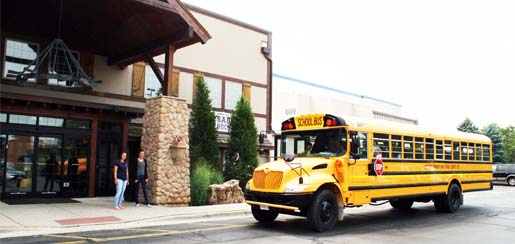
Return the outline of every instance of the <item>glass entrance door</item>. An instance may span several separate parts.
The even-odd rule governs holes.
[[[5,171],[5,193],[15,195],[24,195],[32,192],[33,182],[33,173],[35,140],[35,136],[15,135],[7,135],[7,143],[6,147],[7,151],[6,159],[4,163]]]
[[[34,174],[36,191],[42,194],[54,194],[62,192],[62,177],[63,173],[62,154],[62,137],[58,136],[38,136],[37,153],[36,170]]]
[[[113,195],[116,191],[114,183],[113,172],[114,163],[118,160],[118,157],[120,152],[119,143],[111,140],[100,140],[99,145],[97,152],[96,177],[96,196],[109,196]]]

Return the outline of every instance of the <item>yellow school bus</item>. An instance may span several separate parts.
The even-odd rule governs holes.
[[[281,144],[281,157],[276,161],[259,166],[253,173],[253,177],[246,185],[245,196],[246,202],[251,205],[252,213],[256,220],[265,223],[272,223],[280,213],[307,217],[308,222],[318,232],[331,230],[338,219],[342,221],[344,208],[388,201],[394,209],[409,210],[415,202],[433,202],[437,211],[453,213],[463,204],[463,192],[491,190],[493,177],[491,162],[491,140],[483,135],[455,131],[443,132],[423,129],[418,126],[359,119],[344,118],[328,114],[309,114],[290,118],[282,123]]]

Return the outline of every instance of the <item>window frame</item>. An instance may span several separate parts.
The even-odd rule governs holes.
[[[2,79],[11,80],[15,80],[14,78],[8,77],[6,76],[7,72],[5,72],[6,66],[7,46],[7,42],[9,41],[20,42],[37,46],[36,59],[36,64],[39,60],[40,56],[41,45],[38,42],[28,41],[18,38],[6,37],[2,39],[4,41],[2,62]],[[37,81],[36,80],[32,81],[30,79],[27,81],[37,83]]]

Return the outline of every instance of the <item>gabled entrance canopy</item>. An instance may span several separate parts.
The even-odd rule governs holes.
[[[205,43],[211,36],[179,1],[173,0],[62,0],[61,38],[65,41],[70,48],[82,50],[108,57],[109,64],[114,65],[125,66],[140,61],[146,60],[145,56],[153,56],[164,53],[170,50],[170,45],[175,50],[198,42]],[[1,19],[2,39],[5,35],[14,36],[29,36],[44,42],[49,42],[58,36],[59,12],[61,5],[61,0],[1,0]]]

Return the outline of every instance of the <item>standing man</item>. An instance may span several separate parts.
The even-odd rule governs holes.
[[[148,182],[147,163],[146,159],[143,158],[145,154],[143,150],[140,150],[138,155],[137,162],[137,169],[136,174],[137,176],[135,180],[136,188],[135,194],[136,194],[135,198],[136,200],[136,207],[140,206],[139,205],[139,185],[141,184],[146,206],[151,207],[148,200],[147,190],[146,185]]]

